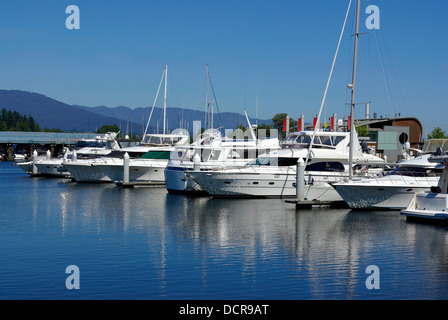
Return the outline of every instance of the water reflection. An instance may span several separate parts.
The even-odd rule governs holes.
[[[287,299],[369,299],[448,298],[448,243],[446,227],[408,222],[396,211],[385,212],[317,209],[299,210],[280,199],[221,199],[204,197],[196,198],[168,194],[164,188],[147,188],[123,189],[111,184],[80,184],[61,179],[24,179],[18,182],[18,186],[9,197],[3,195],[3,203],[18,202],[24,205],[17,221],[17,216],[2,214],[3,224],[1,238],[9,243],[15,238],[11,230],[18,230],[29,237],[42,252],[32,252],[46,262],[49,250],[63,262],[82,261],[93,270],[91,276],[91,288],[82,292],[84,299],[91,292],[102,298],[130,298]],[[381,271],[381,290],[371,291],[365,288],[366,268],[370,265],[377,265]],[[26,260],[27,254],[17,254],[12,252],[6,258],[13,266],[15,254]],[[114,281],[104,281],[102,274],[106,274]],[[32,224],[22,224],[29,217]],[[38,237],[44,231],[45,238]]]

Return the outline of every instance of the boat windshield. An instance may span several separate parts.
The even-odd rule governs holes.
[[[171,136],[157,135],[145,135],[145,136],[142,141],[143,146],[144,145],[172,145],[179,141],[181,141],[183,137],[181,136],[169,135]]]
[[[441,168],[429,168],[407,167],[398,167],[387,174],[388,176],[395,175],[407,176],[416,177],[438,177],[440,176],[443,169]]]
[[[77,141],[77,142],[73,148],[76,150],[86,147],[90,147],[92,144],[96,142],[97,141],[91,140],[90,141],[84,140],[81,140]]]
[[[337,135],[317,134],[314,138],[313,143],[313,147],[318,148],[329,148],[336,147],[341,141],[345,139],[346,135]],[[295,147],[300,147],[305,148],[309,147],[312,137],[311,135],[297,134],[291,134],[281,143],[287,145],[292,145]]]
[[[307,135],[302,135],[290,134],[284,141],[283,139],[283,143],[290,144],[300,144],[304,146],[304,147],[309,146],[309,145],[311,142],[311,136]]]
[[[448,139],[429,139],[425,141],[422,151],[424,153],[435,153],[437,149],[438,148],[442,148],[440,149],[445,150],[448,146]]]

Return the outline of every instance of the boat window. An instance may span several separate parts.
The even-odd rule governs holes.
[[[338,162],[316,162],[318,163],[313,163],[308,165],[305,169],[307,171],[318,171],[337,172],[342,172],[346,171],[342,163]]]
[[[298,158],[294,158],[270,157],[261,157],[256,159],[249,163],[249,165],[272,166],[296,166]]]
[[[248,159],[249,157],[249,150],[247,149],[232,149],[228,154],[227,158],[230,159]]]
[[[201,149],[203,150],[199,151],[201,156],[201,162],[205,162],[208,161],[210,155],[212,151],[211,149]]]
[[[317,144],[318,145],[322,144],[319,136],[315,136],[314,139],[313,144]]]
[[[320,139],[321,139],[321,143],[324,145],[332,146],[332,140],[330,136],[321,136]]]
[[[285,138],[284,141],[285,142],[294,142],[297,138],[299,136],[291,134]]]
[[[210,160],[218,160],[221,153],[221,150],[212,150],[210,157]]]
[[[176,148],[176,150],[172,153],[171,158],[171,159],[176,160],[183,160],[192,158],[193,152],[193,150],[192,149],[184,148]]]
[[[92,145],[92,141],[79,140],[78,142],[77,140],[77,142],[73,148],[77,150],[78,149],[82,149],[80,148],[88,147],[91,143]]]
[[[345,139],[345,136],[335,136],[337,137],[333,137],[333,146],[335,146],[339,144],[339,143]]]
[[[299,135],[296,140],[295,142],[301,144],[305,144],[309,145],[311,142],[311,137],[307,135]]]

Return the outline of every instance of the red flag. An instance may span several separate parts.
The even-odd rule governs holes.
[[[283,131],[286,131],[286,119],[284,119],[283,122]]]
[[[313,130],[315,130],[316,126],[317,118],[314,118],[313,121]]]
[[[348,116],[348,120],[347,127],[348,130],[351,130],[351,116]]]
[[[334,117],[331,117],[330,130],[333,131],[334,129]]]
[[[298,121],[298,131],[302,131],[302,125],[301,120],[303,119],[299,118]]]

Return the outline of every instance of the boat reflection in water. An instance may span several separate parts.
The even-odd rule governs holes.
[[[396,211],[370,212],[366,211],[318,209],[298,210],[281,199],[227,199],[207,197],[189,197],[168,193],[164,187],[116,188],[114,184],[86,184],[72,183],[66,179],[20,179],[24,174],[19,168],[0,163],[2,186],[11,192],[2,193],[1,200],[5,208],[15,208],[1,211],[2,225],[0,235],[0,246],[3,256],[2,272],[13,276],[1,278],[2,289],[0,297],[11,299],[29,298],[52,299],[200,299],[369,299],[448,298],[448,273],[443,267],[448,259],[447,230],[438,226],[409,223]],[[74,293],[66,289],[54,275],[60,273],[69,263],[78,265],[83,275],[82,289]],[[381,273],[381,290],[366,290],[366,268],[370,265],[377,265]],[[36,278],[36,270],[45,270]],[[18,207],[9,206],[12,203],[22,203]]]

